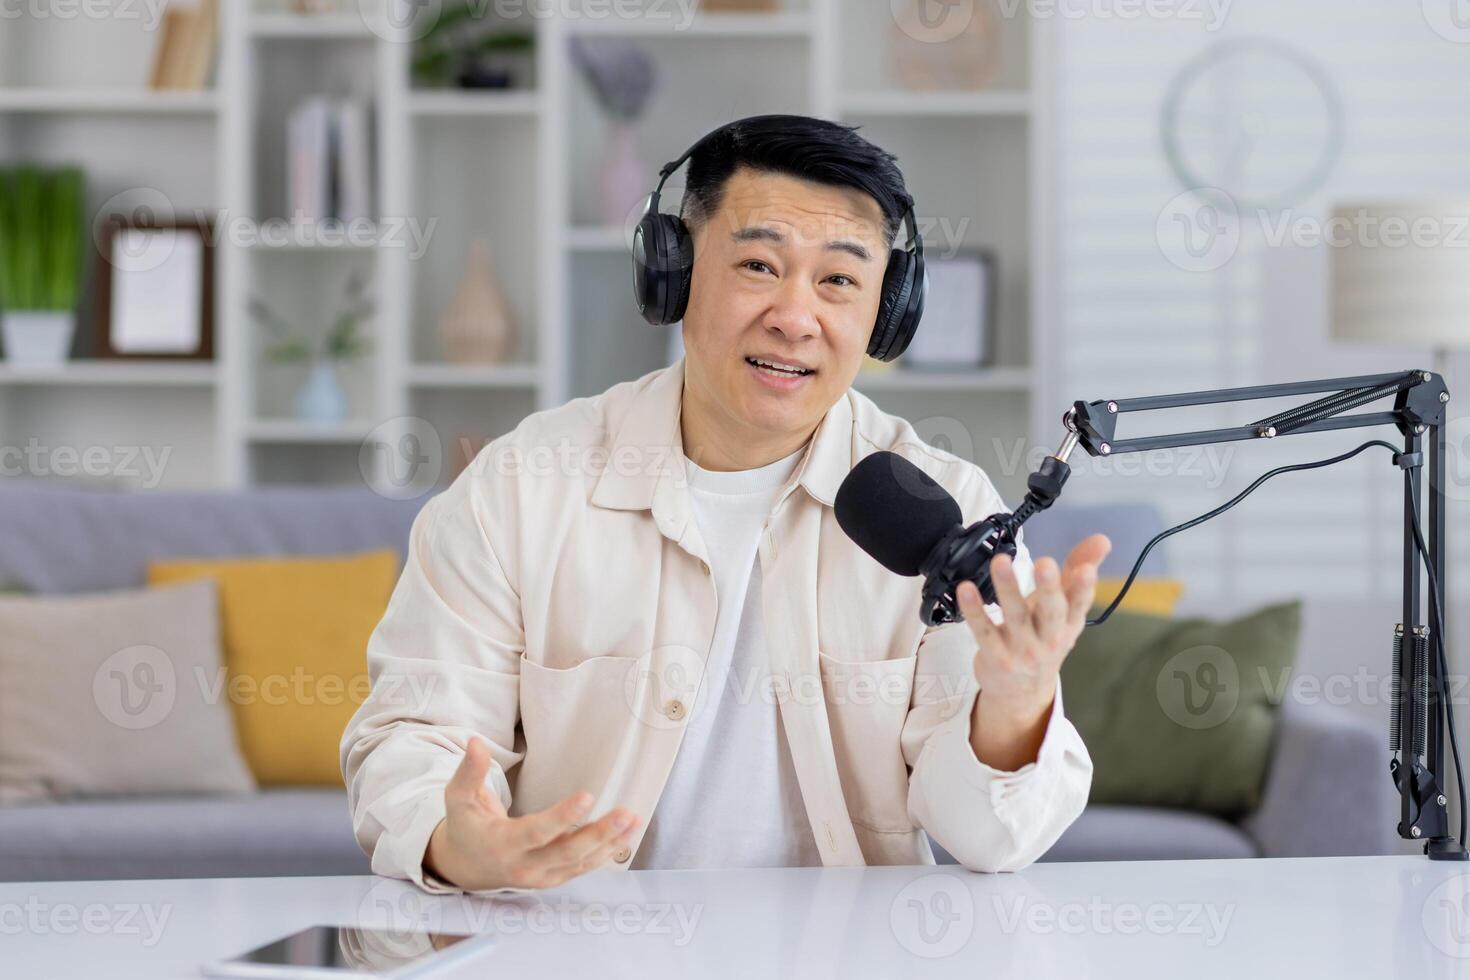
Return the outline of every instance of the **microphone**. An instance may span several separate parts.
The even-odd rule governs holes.
[[[954,594],[961,581],[974,581],[987,604],[998,601],[988,568],[996,554],[1017,555],[1016,535],[1023,522],[1055,501],[1071,469],[1057,457],[1049,457],[1027,483],[1030,488],[1022,505],[1013,513],[998,513],[965,527],[960,506],[946,490],[915,465],[893,452],[879,451],[864,458],[845,476],[834,501],[838,524],[857,545],[892,573],[908,577],[924,576],[920,618],[929,627],[962,620]]]

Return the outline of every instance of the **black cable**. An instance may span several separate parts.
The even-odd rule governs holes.
[[[1418,501],[1408,494],[1412,526],[1416,547],[1426,571],[1430,586],[1429,598],[1438,664],[1438,687],[1437,694],[1444,706],[1453,761],[1455,768],[1460,814],[1460,835],[1459,840],[1462,845],[1466,843],[1466,794],[1451,701],[1446,693],[1445,683],[1448,676],[1448,670],[1442,612],[1442,595],[1421,528]]]
[[[1344,454],[1320,461],[1282,466],[1265,473],[1239,494],[1218,508],[1189,521],[1159,533],[1144,547],[1119,593],[1097,618],[1086,622],[1086,626],[1096,626],[1106,621],[1126,596],[1151,550],[1162,540],[1203,523],[1227,511],[1253,492],[1262,484],[1273,477],[1282,473],[1319,468],[1347,460],[1374,446],[1382,446],[1397,454],[1400,450],[1388,442],[1381,440],[1371,440]]]
[[[1408,495],[1415,547],[1425,568],[1430,585],[1429,596],[1435,647],[1438,666],[1438,696],[1444,706],[1451,750],[1456,776],[1460,814],[1460,844],[1467,843],[1467,815],[1465,786],[1452,705],[1445,688],[1448,671],[1442,611],[1442,594],[1422,532],[1417,501]],[[1086,621],[1087,626],[1100,625],[1108,619],[1128,593],[1148,555],[1157,544],[1169,537],[1205,522],[1229,510],[1271,478],[1284,473],[1325,467],[1353,458],[1369,448],[1381,446],[1397,456],[1402,450],[1383,440],[1370,440],[1350,451],[1334,457],[1309,463],[1285,465],[1267,472],[1226,503],[1205,514],[1159,533],[1143,548],[1119,593],[1096,619]]]

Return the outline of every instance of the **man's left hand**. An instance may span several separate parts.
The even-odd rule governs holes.
[[[980,647],[972,665],[980,690],[972,720],[971,741],[979,761],[1009,772],[1035,759],[1050,714],[1061,664],[1080,635],[1095,597],[1098,567],[1112,547],[1108,538],[1098,533],[1077,544],[1060,569],[1054,559],[1044,556],[1035,562],[1036,588],[1027,596],[1022,596],[1011,558],[1001,555],[992,560],[990,571],[1004,623],[995,624],[986,613],[978,588],[971,582],[964,582],[956,590],[957,603]]]

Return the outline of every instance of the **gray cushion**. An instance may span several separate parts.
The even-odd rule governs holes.
[[[403,556],[412,520],[427,497],[391,501],[365,488],[276,488],[229,492],[133,492],[98,491],[3,480],[0,491],[0,580],[40,594],[69,593],[142,586],[146,565],[151,559],[248,555],[339,554],[392,546]]]
[[[152,797],[19,805],[0,808],[0,881],[368,874],[371,866],[353,838],[345,790],[273,788],[242,796]]]

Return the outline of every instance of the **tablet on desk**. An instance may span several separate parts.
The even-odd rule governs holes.
[[[474,935],[392,929],[317,925],[264,945],[236,957],[203,965],[202,971],[205,976],[228,978],[256,978],[260,980],[399,980],[403,978],[428,976],[451,962],[461,960],[486,944],[473,942]]]

